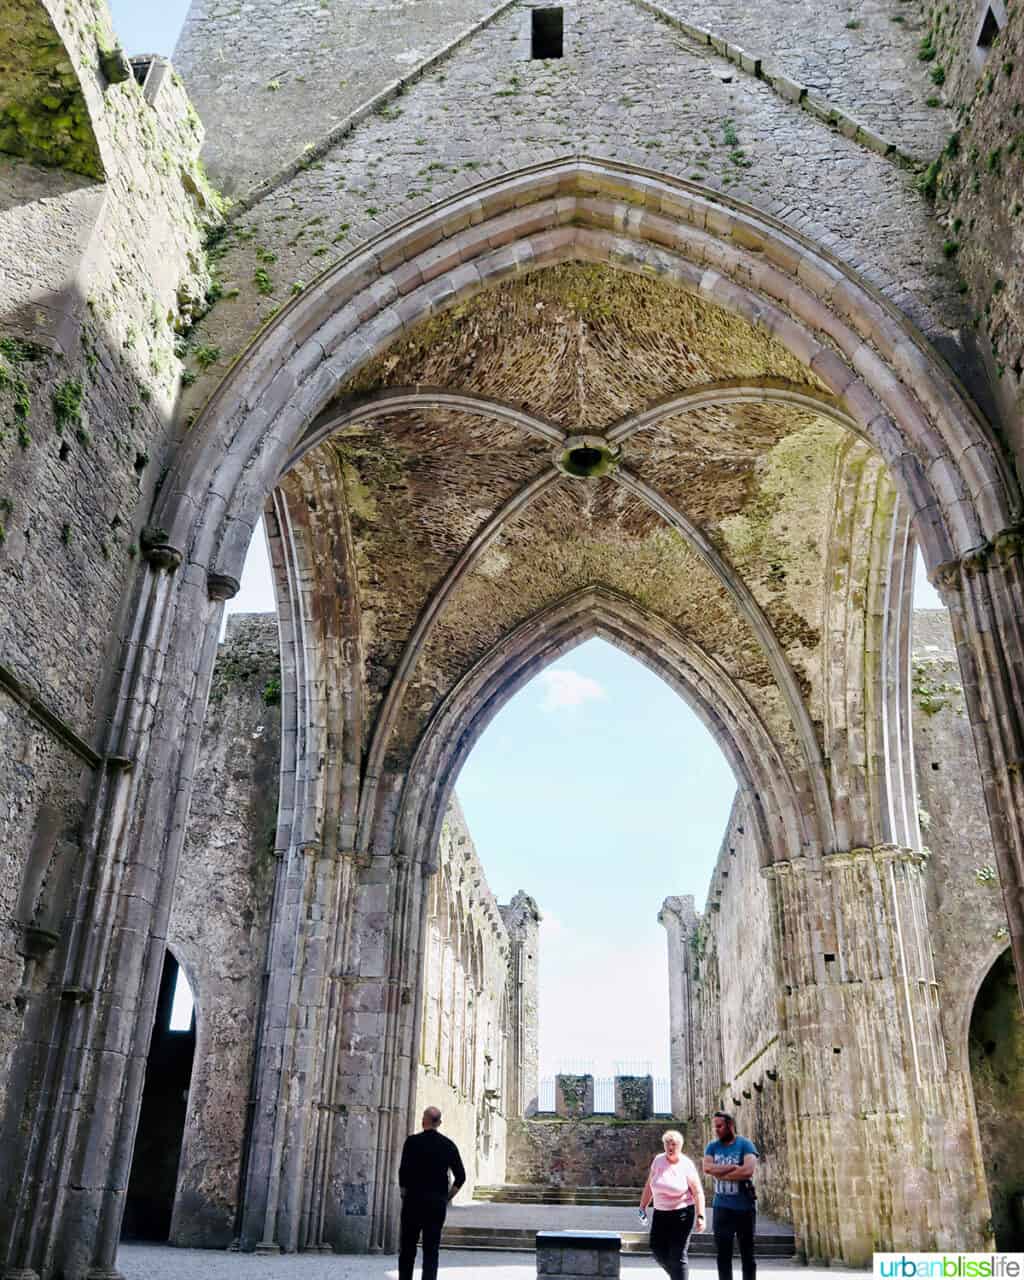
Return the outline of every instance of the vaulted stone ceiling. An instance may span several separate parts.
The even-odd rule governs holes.
[[[298,467],[336,473],[352,536],[366,669],[366,734],[419,619],[445,598],[420,642],[395,732],[408,749],[456,682],[515,627],[573,591],[596,585],[630,598],[699,644],[744,691],[791,762],[798,762],[797,738],[772,661],[735,594],[747,590],[783,650],[813,719],[820,720],[823,579],[833,518],[832,480],[847,432],[832,416],[835,407],[816,378],[771,337],[724,311],[658,281],[587,264],[565,264],[510,281],[432,319],[361,370],[323,419],[339,418],[370,396],[381,397],[380,407],[332,432]],[[485,547],[462,564],[470,543],[497,513],[552,468],[557,434],[605,433],[651,406],[688,390],[730,382],[792,390],[798,401],[712,403],[622,430],[620,470],[611,478],[582,481],[555,475],[548,486],[508,513]],[[399,388],[436,388],[515,406],[540,424],[536,435],[477,404],[472,411],[423,403],[395,411],[386,394]],[[726,569],[725,582],[692,547],[684,525],[695,526]],[[682,518],[683,532],[656,508],[645,485]]]

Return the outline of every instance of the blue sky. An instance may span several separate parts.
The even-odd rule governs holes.
[[[170,57],[189,6],[189,0],[118,0],[109,0],[115,30],[123,47],[129,55],[153,53]]]

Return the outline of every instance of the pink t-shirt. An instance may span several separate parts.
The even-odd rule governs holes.
[[[694,1199],[689,1183],[689,1179],[698,1180],[697,1168],[689,1158],[681,1154],[675,1163],[670,1163],[665,1154],[658,1154],[652,1162],[650,1176],[654,1210],[672,1211],[684,1208],[694,1203]]]

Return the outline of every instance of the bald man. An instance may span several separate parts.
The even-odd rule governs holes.
[[[399,1280],[412,1280],[418,1241],[422,1233],[422,1280],[437,1280],[440,1238],[448,1205],[467,1180],[463,1164],[456,1144],[440,1133],[441,1113],[437,1107],[428,1107],[423,1114],[420,1132],[407,1138],[403,1148],[399,1172],[399,1183],[402,1199],[399,1264]]]

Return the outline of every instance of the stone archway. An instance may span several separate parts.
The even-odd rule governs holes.
[[[894,309],[832,256],[784,226],[689,184],[581,158],[498,179],[389,231],[324,276],[287,307],[230,374],[192,428],[166,481],[147,539],[110,736],[111,753],[135,760],[135,769],[100,782],[101,867],[114,867],[130,845],[148,892],[140,899],[126,883],[107,912],[104,879],[74,963],[104,995],[80,1020],[63,1072],[78,1070],[87,1093],[124,1099],[119,1109],[58,1113],[63,1149],[91,1152],[95,1177],[68,1195],[65,1172],[37,1165],[25,1184],[20,1213],[26,1221],[36,1203],[54,1217],[68,1274],[111,1265],[119,1220],[118,1176],[129,1158],[139,1084],[124,1064],[138,1062],[154,996],[155,940],[165,929],[222,601],[234,592],[255,520],[342,384],[403,334],[490,286],[546,266],[580,260],[667,282],[770,335],[813,373],[839,415],[878,451],[892,474],[930,567],[950,592],[1017,952],[1024,918],[1021,759],[1022,593],[1019,493],[990,431],[937,356]],[[348,687],[349,656],[305,643],[316,621],[300,574],[305,547],[288,506],[276,498],[278,560],[288,578],[285,737],[293,741],[278,838],[284,864],[297,883],[315,883],[329,843],[324,903],[337,936],[355,939],[363,969],[335,973],[327,962],[301,978],[329,1019],[357,1008],[376,1019],[380,1057],[367,1056],[378,1118],[358,1116],[344,1133],[310,1126],[310,1097],[285,1101],[286,1081],[265,1075],[266,1133],[254,1139],[247,1206],[251,1244],[306,1246],[310,1202],[350,1174],[351,1201],[341,1208],[357,1226],[335,1225],[335,1241],[363,1248],[388,1242],[391,1223],[382,1175],[409,1102],[402,1076],[381,1064],[406,1060],[413,1029],[401,992],[415,972],[414,930],[428,848],[402,848],[397,821],[406,804],[406,776],[392,766],[386,742],[368,773],[354,776],[352,730],[364,712]],[[887,1161],[933,1117],[960,1141],[930,1004],[927,938],[917,935],[912,968],[901,950],[880,975],[870,969],[872,920],[892,916],[921,919],[914,851],[895,844],[845,847],[838,841],[827,783],[815,770],[797,699],[789,698],[789,716],[807,765],[799,814],[813,829],[811,841],[771,858],[788,1032],[788,1106],[795,1121],[812,1114],[824,1082],[809,1039],[852,1024],[867,1030],[881,1007],[898,996],[926,1054],[906,1057],[897,1032],[883,1054],[888,1083],[910,1117],[904,1130],[880,1132],[852,1105],[829,1130],[840,1181],[800,1179],[795,1200],[809,1254],[860,1261],[870,1249],[874,1210],[858,1215],[857,1161]],[[741,605],[744,586],[678,511],[624,475],[631,489],[686,539],[707,572]],[[825,987],[821,942],[848,909],[864,932],[844,968],[843,986]],[[342,739],[325,756],[344,784],[334,790],[318,767],[330,705],[323,697],[325,661],[335,663]],[[880,1232],[911,1229],[922,1244],[933,1239],[911,1204],[910,1186],[897,1183]],[[354,1062],[308,1047],[310,1086],[354,1072]],[[757,610],[746,608],[743,621],[771,648]],[[140,970],[145,971],[144,997],[120,1004]],[[772,677],[785,692],[788,662],[777,654]],[[331,542],[343,568],[348,555],[341,529]],[[815,1154],[795,1148],[797,1163],[811,1169]],[[332,617],[344,624],[345,600],[337,600]],[[282,956],[298,935],[280,933]],[[26,1266],[39,1254],[27,1243]]]
[[[970,1014],[968,1050],[983,1162],[992,1206],[992,1223],[995,1246],[999,1251],[1019,1251],[1024,1245],[1024,1114],[1021,1104],[1024,1093],[1024,1017],[1021,1013],[1019,993],[1009,950],[1005,948],[988,968],[978,988]]]

